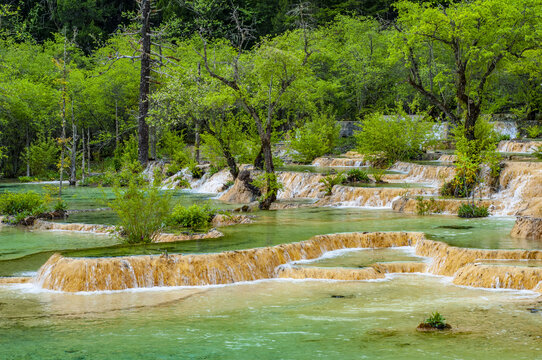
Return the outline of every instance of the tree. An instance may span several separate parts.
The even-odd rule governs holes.
[[[260,204],[260,209],[269,209],[271,203],[275,201],[278,187],[274,168],[271,141],[278,110],[289,95],[294,96],[293,85],[309,72],[308,61],[311,54],[309,48],[308,29],[305,22],[303,27],[297,31],[289,32],[271,39],[266,39],[249,53],[245,52],[246,43],[250,37],[250,29],[244,26],[236,10],[232,15],[237,27],[234,45],[230,51],[230,56],[226,66],[217,71],[218,64],[209,57],[209,42],[201,35],[202,42],[199,54],[203,60],[203,64],[208,74],[221,82],[233,91],[238,102],[255,123],[260,140],[264,164],[266,192]],[[307,16],[304,8],[299,10],[300,19]]]
[[[409,72],[408,81],[411,86],[426,98],[446,116],[453,123],[464,125],[466,137],[471,140],[475,138],[474,128],[488,96],[488,84],[495,72],[506,61],[522,58],[542,46],[542,3],[538,0],[474,0],[476,1],[454,3],[448,6],[429,4],[419,4],[408,1],[403,1],[396,4],[399,15],[396,26],[397,32],[393,42],[393,48],[396,58],[402,58]],[[445,68],[438,69],[432,68],[434,76],[423,76],[424,71],[429,71],[425,65],[429,46],[437,50],[434,54],[441,54],[437,61],[447,64]],[[453,87],[457,108],[443,97],[446,87]],[[431,87],[430,81],[437,81],[440,85]]]

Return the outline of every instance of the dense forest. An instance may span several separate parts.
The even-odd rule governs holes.
[[[542,109],[542,4],[540,0],[481,0],[465,2],[365,1],[358,0],[298,2],[294,1],[208,0],[180,1],[164,0],[114,1],[36,0],[7,0],[0,7],[0,172],[4,177],[31,176],[47,178],[69,177],[72,183],[90,173],[127,167],[134,171],[150,159],[169,157],[180,167],[203,158],[218,167],[229,167],[234,177],[239,173],[238,164],[251,163],[267,171],[267,189],[273,188],[274,163],[271,145],[282,140],[291,143],[302,162],[333,149],[337,121],[374,119],[375,115],[404,113],[463,126],[466,138],[474,140],[476,122],[487,114],[512,113],[523,119],[537,119]],[[188,155],[178,149],[187,142],[197,145],[195,154]]]

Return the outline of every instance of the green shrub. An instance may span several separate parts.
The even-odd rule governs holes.
[[[474,204],[463,204],[459,207],[458,212],[458,216],[462,218],[474,218],[487,217],[489,216],[489,212],[487,207],[485,206],[478,206]]]
[[[465,136],[465,130],[463,126],[458,126],[453,131],[453,135],[456,141],[456,148],[455,152],[457,159],[455,162],[456,169],[454,178],[450,181],[444,184],[440,190],[440,194],[444,196],[463,197],[467,197],[471,196],[474,189],[480,181],[480,168],[482,164],[486,164],[490,169],[492,178],[498,177],[501,170],[500,155],[496,150],[498,142],[498,136],[493,127],[486,119],[480,117],[475,126],[475,140],[468,140]]]
[[[416,210],[418,215],[427,215],[435,213],[442,213],[443,211],[443,206],[438,204],[434,198],[429,199],[427,200],[422,197],[423,196],[419,196],[417,197],[416,198]]]
[[[326,192],[325,196],[330,196],[332,193],[333,187],[336,185],[342,184],[345,180],[344,173],[340,172],[336,174],[329,174],[323,178],[318,181],[323,184]]]
[[[168,220],[168,224],[171,226],[178,226],[194,230],[206,230],[215,214],[214,210],[210,208],[209,204],[205,203],[202,205],[194,204],[188,207],[180,205],[175,206]]]
[[[283,185],[278,179],[276,173],[269,173],[263,172],[256,177],[251,183],[260,190],[261,196],[259,199],[260,202],[262,202],[274,195],[277,195],[279,191],[283,189]]]
[[[204,173],[204,172],[200,167],[196,166],[198,165],[194,162],[190,164],[189,169],[191,173],[193,178],[198,179],[202,177]]]
[[[368,183],[371,181],[369,177],[367,172],[363,170],[355,168],[348,171],[346,180],[350,182],[357,182]]]
[[[362,129],[354,133],[357,143],[357,150],[362,154],[386,158],[387,161],[394,162],[398,160],[408,160],[416,158],[423,152],[423,147],[430,144],[433,124],[425,121],[421,116],[412,117],[400,110],[396,115],[386,116],[380,113],[374,113],[366,117],[362,123]]]
[[[383,183],[383,177],[385,174],[386,169],[382,168],[375,168],[373,172],[373,176],[375,180],[376,183]]]
[[[527,133],[527,137],[533,139],[537,138],[541,133],[542,135],[542,126],[534,125],[532,126],[530,126],[525,129]]]
[[[53,207],[53,210],[56,212],[61,212],[63,213],[67,211],[68,207],[67,203],[64,201],[60,199],[58,199],[55,203]]]
[[[56,170],[56,166],[59,158],[59,145],[55,139],[41,136],[39,138],[23,151],[22,156],[24,163],[29,165],[32,175],[39,176],[45,176],[49,170]]]
[[[331,152],[339,138],[340,126],[333,117],[322,113],[317,116],[309,122],[294,130],[289,132],[290,139],[289,144],[292,158],[296,161],[304,163],[308,163],[318,157]]]
[[[497,142],[510,140],[511,138],[511,136],[507,134],[499,134],[496,139]]]
[[[141,187],[135,182],[130,182],[127,188],[123,191],[118,187],[114,189],[116,198],[109,202],[109,206],[115,211],[119,218],[119,224],[117,228],[122,239],[126,242],[131,244],[136,243],[148,243],[154,240],[155,238],[164,227],[170,210],[170,199],[171,197],[169,193],[162,194],[157,187]]]
[[[30,191],[25,193],[6,193],[0,194],[0,213],[6,215],[13,215],[24,214],[24,216],[34,216],[46,212],[48,203],[47,197]]]
[[[534,153],[535,157],[537,157],[537,158],[542,160],[542,145],[539,145],[535,152]]]
[[[25,183],[31,182],[35,182],[39,181],[39,178],[35,177],[27,176],[19,176],[18,179],[20,182]]]
[[[434,312],[430,317],[425,320],[425,323],[429,325],[434,328],[441,329],[447,328],[446,324],[445,320],[447,320],[438,312]]]

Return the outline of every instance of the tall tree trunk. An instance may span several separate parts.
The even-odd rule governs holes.
[[[72,104],[71,108],[72,112],[72,139],[70,159],[71,160],[70,165],[70,175],[69,186],[76,186],[76,164],[77,142],[77,127],[75,121],[73,101],[72,99]]]
[[[150,19],[151,11],[150,0],[141,0],[141,62],[140,81],[139,104],[138,133],[139,138],[138,149],[138,160],[143,166],[147,165],[149,152],[149,128],[146,122],[146,118],[148,114],[149,106],[148,98],[150,89],[150,73],[151,65],[150,52],[151,48],[150,27]]]
[[[260,149],[254,161],[254,166],[256,169],[263,170],[264,168],[264,167],[263,148],[261,146]]]
[[[277,196],[275,186],[276,188],[276,175],[274,172],[274,166],[272,156],[271,141],[270,136],[267,136],[262,139],[262,150],[264,161],[266,177],[266,181],[267,191],[265,198],[259,203],[259,208],[263,210],[268,210],[273,202],[276,201]]]

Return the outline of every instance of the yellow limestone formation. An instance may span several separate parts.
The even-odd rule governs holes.
[[[341,280],[362,280],[381,279],[385,277],[385,275],[377,271],[372,267],[370,267],[359,269],[333,268],[321,268],[299,267],[286,267],[278,269],[277,273],[277,277],[281,278],[302,279],[318,279]]]
[[[530,267],[507,266],[495,265],[469,264],[458,270],[453,279],[454,284],[466,286],[490,288],[501,288],[523,290],[527,289],[542,292],[540,285],[542,278],[542,268]]]
[[[540,144],[540,142],[534,141],[519,141],[509,140],[507,141],[501,141],[498,145],[497,151],[501,152],[510,153],[533,153]]]
[[[354,187],[337,185],[333,187],[332,195],[323,198],[314,205],[319,206],[324,206],[329,205],[375,207],[392,207],[393,202],[406,195],[410,196],[427,195],[431,195],[435,189],[413,188],[414,189],[393,188],[372,188]]]
[[[525,216],[519,216],[516,220],[513,228],[511,232],[511,236],[521,238],[540,240],[542,240],[542,218],[537,218]]]
[[[416,254],[420,256],[430,257],[434,259],[427,271],[437,275],[453,276],[459,269],[468,264],[473,263],[485,259],[498,259],[521,260],[525,259],[532,260],[537,259],[542,259],[542,250],[493,250],[464,248],[454,247],[444,243],[425,239],[417,242],[416,247]]]
[[[40,269],[35,281],[40,286],[47,289],[69,291],[117,290],[140,287],[222,284],[270,278],[275,276],[275,269],[280,265],[299,260],[316,258],[328,251],[346,248],[370,248],[400,246],[411,246],[424,236],[420,233],[348,233],[316,236],[306,241],[269,247],[201,255],[138,256],[110,258],[65,258],[57,254],[52,256]]]
[[[42,288],[71,292],[105,290],[117,290],[142,287],[223,284],[279,277],[300,279],[313,278],[319,279],[356,280],[381,279],[388,273],[413,273],[426,272],[437,275],[453,276],[455,284],[491,288],[527,289],[541,292],[542,269],[507,265],[479,264],[487,260],[542,260],[542,250],[493,250],[458,248],[439,242],[425,239],[422,233],[378,233],[344,233],[316,236],[306,241],[269,247],[200,255],[138,256],[110,258],[65,258],[57,254],[53,255],[39,271],[33,282]],[[432,258],[430,263],[404,262],[377,263],[362,269],[299,267],[285,265],[295,261],[318,258],[326,252],[346,248],[383,248],[397,246],[414,246],[417,255]],[[18,281],[14,280],[1,280],[0,284]]]

